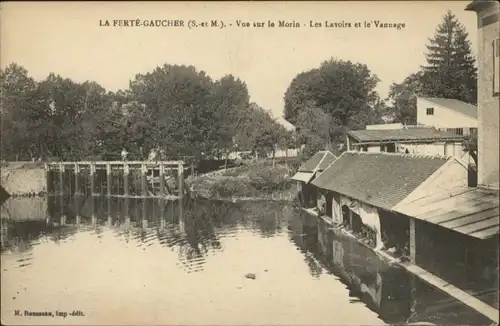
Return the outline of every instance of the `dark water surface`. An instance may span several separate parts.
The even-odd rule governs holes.
[[[50,197],[42,200],[10,199],[2,205],[2,285],[1,296],[2,322],[6,324],[196,324],[369,325],[426,322],[438,324],[490,324],[487,320],[459,302],[433,289],[399,268],[389,266],[370,250],[330,230],[324,223],[287,204],[267,202],[226,202],[185,200],[182,204],[160,200]],[[15,315],[15,310],[61,312],[81,311],[85,316],[24,317]],[[244,277],[248,273],[255,273],[255,280]]]

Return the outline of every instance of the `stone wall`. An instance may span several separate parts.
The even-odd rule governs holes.
[[[16,165],[3,166],[1,169],[1,175],[0,184],[9,195],[14,196],[38,195],[46,192],[46,182],[45,171],[43,167],[21,165],[15,164]]]
[[[479,121],[478,140],[478,184],[498,188],[499,186],[499,122],[500,118],[499,113],[499,96],[493,94],[493,65],[494,61],[493,52],[493,41],[497,38],[500,33],[500,24],[499,20],[500,4],[497,2],[493,2],[485,9],[478,12],[478,77],[478,117]]]

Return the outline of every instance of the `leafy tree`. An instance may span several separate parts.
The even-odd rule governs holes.
[[[416,72],[418,73],[411,74],[401,83],[394,83],[390,86],[388,98],[392,101],[392,106],[387,111],[388,116],[395,122],[406,122],[411,124],[416,122],[416,100],[418,95],[423,94],[423,88],[422,84],[423,80],[423,72]]]
[[[312,99],[314,92],[314,87],[315,83],[319,78],[319,69],[312,69],[308,71],[300,73],[293,79],[290,85],[285,93],[284,100],[285,103],[284,116],[286,120],[295,125],[297,122],[298,116],[304,103]]]
[[[294,79],[285,94],[285,118],[291,122],[299,126],[309,114],[301,117],[301,111],[309,111],[311,105],[325,113],[330,124],[328,133],[323,132],[315,135],[328,144],[339,143],[343,142],[345,128],[350,129],[363,127],[373,119],[375,115],[376,105],[379,101],[379,97],[375,89],[379,81],[378,77],[371,72],[366,65],[349,61],[332,59],[322,63],[320,67],[300,74]],[[319,113],[315,110],[316,117]]]
[[[36,84],[34,80],[28,76],[27,70],[21,66],[13,63],[0,72],[1,90],[0,106],[1,120],[1,140],[2,158],[18,159],[29,159],[35,155],[36,148],[39,143],[36,136],[30,132],[33,128],[37,128],[40,124],[40,120],[44,115],[33,111],[33,106],[38,104],[35,97],[36,89]]]
[[[325,150],[331,146],[332,117],[319,108],[315,106],[312,102],[308,102],[307,106],[298,115],[297,125],[299,136],[299,142],[305,146],[304,151],[305,156],[308,157],[320,150]]]

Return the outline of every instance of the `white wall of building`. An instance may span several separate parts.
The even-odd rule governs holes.
[[[463,128],[478,128],[478,119],[473,118],[450,109],[436,104],[421,98],[417,98],[417,124],[422,124],[434,127],[440,129]],[[427,115],[427,108],[434,108],[434,115]]]
[[[403,124],[399,123],[388,123],[386,124],[382,124],[368,125],[366,126],[366,130],[388,130],[403,129]]]

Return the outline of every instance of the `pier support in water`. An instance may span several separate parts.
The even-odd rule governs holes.
[[[141,164],[141,192],[142,196],[146,196],[147,194],[147,180],[146,176],[147,172],[147,168],[146,164]]]
[[[124,169],[123,179],[124,177],[124,196],[129,196],[129,177],[128,179],[129,173],[129,168],[128,164],[124,164],[123,171]]]
[[[63,184],[64,178],[64,170],[65,172],[64,166],[61,161],[61,163],[59,163],[59,180],[60,188],[59,195],[61,195],[61,197],[64,193],[64,182]]]
[[[163,195],[165,192],[165,167],[163,163],[161,161],[160,166],[159,176],[160,182],[160,195]]]
[[[95,164],[91,163],[90,164],[90,192],[91,196],[94,196],[95,194],[95,173]]]
[[[46,189],[46,193],[49,194],[51,193],[51,183],[49,179],[49,166],[46,162],[44,165],[45,169],[45,173]]]
[[[107,185],[107,196],[110,197],[111,197],[112,181],[111,175],[112,177],[111,170],[111,165],[109,162],[106,166]]]
[[[179,180],[178,189],[178,194],[179,198],[182,198],[184,194],[184,177],[183,173],[184,171],[183,164],[180,162],[178,165],[178,176]]]
[[[79,179],[80,177],[80,168],[78,163],[75,163],[74,166],[74,170],[75,186],[75,190],[74,194],[76,195],[80,195],[81,194],[80,191]]]
[[[409,234],[410,240],[409,238],[410,248],[410,259],[411,263],[416,264],[416,230],[415,219],[413,218],[409,218]]]

